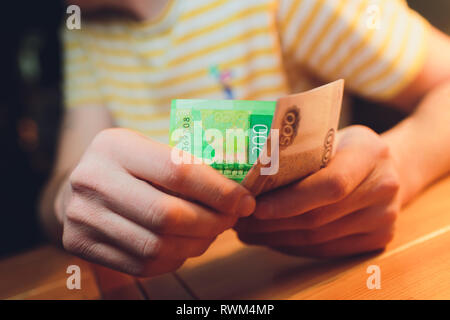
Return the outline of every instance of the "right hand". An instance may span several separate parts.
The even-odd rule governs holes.
[[[172,271],[180,267],[187,258],[201,255],[218,235],[235,224],[239,217],[251,215],[255,207],[255,200],[244,187],[226,178],[207,165],[174,164],[171,160],[171,148],[153,141],[126,129],[107,129],[97,135],[68,179],[61,188],[55,201],[55,210],[57,218],[63,226],[63,244],[66,250],[83,258],[129,274],[140,276],[150,276]],[[178,193],[182,198],[173,195]]]

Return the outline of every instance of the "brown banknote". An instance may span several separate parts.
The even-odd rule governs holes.
[[[332,157],[335,137],[339,120],[344,88],[344,80],[339,80],[306,92],[283,97],[278,100],[271,128],[272,133],[267,140],[264,150],[243,180],[242,184],[252,192],[255,196],[268,191],[288,184],[306,177],[326,166]],[[272,143],[274,139],[278,139],[278,146]]]

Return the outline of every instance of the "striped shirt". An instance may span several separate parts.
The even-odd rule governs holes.
[[[356,94],[381,101],[394,97],[412,81],[422,67],[425,55],[428,23],[401,0],[194,0],[190,1],[172,0],[157,20],[150,22],[117,21],[99,22],[83,22],[82,30],[64,30],[65,62],[65,104],[69,109],[87,105],[102,105],[109,109],[117,126],[130,128],[162,142],[167,142],[171,100],[180,98],[272,100],[289,93],[305,90],[316,84],[313,79],[323,82],[344,78],[348,89]]]

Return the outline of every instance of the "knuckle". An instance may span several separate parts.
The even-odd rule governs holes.
[[[378,154],[380,158],[385,159],[389,159],[391,156],[391,151],[389,147],[385,142],[379,144]],[[380,141],[382,141],[381,138]]]
[[[152,212],[151,211],[150,220],[150,226],[156,230],[154,231],[163,232],[167,229],[168,222],[167,213],[167,209],[159,209],[161,210],[156,210]]]
[[[76,222],[81,222],[83,219],[83,215],[86,211],[86,207],[84,203],[83,199],[82,199],[76,195],[72,195],[72,196],[68,203],[65,211],[65,215],[68,220]]]
[[[389,195],[393,195],[397,194],[400,188],[400,184],[398,176],[391,174],[390,174],[382,180],[380,187],[380,191],[385,194]]]
[[[68,180],[70,185],[72,188],[72,190],[76,191],[84,187],[85,181],[86,176],[87,176],[86,172],[84,168],[81,168],[81,167],[80,163],[72,172],[70,175]]]
[[[339,201],[345,198],[349,193],[349,181],[348,177],[344,176],[346,175],[341,173],[337,173],[332,175],[328,178],[327,185],[327,187],[332,201]]]
[[[380,137],[374,130],[369,127],[362,125],[354,125],[348,128],[353,131],[353,135],[367,142],[373,142],[378,141]],[[376,145],[379,144],[378,142]]]
[[[243,191],[242,187],[236,184],[231,182],[232,181],[225,180],[225,182],[220,184],[215,184],[209,192],[210,195],[213,202],[220,204],[224,211],[228,211],[232,210],[243,195]]]
[[[142,214],[145,221],[150,221],[150,223],[152,223],[154,218],[154,214],[158,214],[157,201],[148,201],[144,206],[143,204]]]
[[[74,254],[82,256],[88,256],[90,251],[92,251],[92,247],[87,240],[82,237],[78,236],[74,233],[69,231],[65,228],[62,239],[62,243],[65,250]]]
[[[162,249],[162,245],[163,245],[162,241],[159,237],[155,236],[147,236],[143,241],[140,252],[140,256],[145,259],[154,258],[155,258],[161,255]]]
[[[192,169],[191,165],[182,163],[183,164],[176,164],[169,161],[168,167],[168,172],[166,184],[171,188],[175,188],[183,190],[187,186],[187,182],[191,174]]]
[[[360,128],[361,128],[361,132],[364,132],[366,138],[368,143],[369,143],[373,146],[372,151],[374,156],[380,158],[385,159],[390,158],[391,155],[389,146],[386,142],[382,140],[379,134],[370,128],[365,126],[356,126]]]
[[[167,202],[161,204],[158,210],[153,210],[151,213],[151,225],[159,232],[164,233],[168,231],[175,224],[180,220],[181,216],[183,210],[181,206],[175,202]]]
[[[399,211],[399,209],[393,208],[389,208],[391,209],[387,209],[384,214],[384,218],[386,222],[386,224],[390,225],[394,225],[397,219]]]
[[[74,192],[79,192],[83,193],[88,192],[95,192],[99,190],[99,185],[98,172],[95,167],[90,164],[91,163],[82,162],[72,172],[69,177],[69,182],[71,187]]]
[[[70,235],[68,235],[67,228],[64,228],[64,231],[62,237],[62,243],[63,247],[66,251],[73,252],[75,251],[75,248],[77,244],[77,241],[74,241],[73,237]]]
[[[356,125],[356,127],[360,129],[360,133],[365,135],[366,137],[370,139],[379,140],[380,137],[379,134],[369,127],[362,125]]]
[[[357,130],[358,133],[364,133],[368,135],[372,135],[377,134],[371,128],[360,124],[355,124],[348,128],[350,129]]]
[[[112,142],[116,140],[118,135],[122,130],[123,129],[117,128],[108,128],[99,132],[94,138],[90,146],[95,149],[100,148],[101,151],[105,146],[107,146]]]
[[[92,199],[77,195],[78,194],[73,194],[66,207],[64,213],[67,220],[77,224],[89,227],[96,227],[100,223],[99,219],[99,215],[101,211],[97,205],[91,202]]]
[[[114,157],[114,153],[120,148],[129,146],[129,142],[128,138],[133,137],[133,133],[129,130],[124,128],[108,128],[99,132],[93,139],[87,150],[87,154],[98,154],[104,155],[108,157]]]
[[[217,188],[213,194],[215,202],[220,204],[223,209],[222,210],[226,212],[232,213],[236,213],[237,209],[238,202],[239,202],[243,194],[241,187],[239,185],[229,184],[224,184]]]

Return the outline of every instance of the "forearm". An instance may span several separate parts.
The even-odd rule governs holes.
[[[401,123],[389,131],[383,134],[383,137],[390,147],[397,168],[400,176],[401,186],[401,195],[403,204],[407,203],[417,194],[432,182],[450,172],[450,82],[447,82],[430,91],[419,104],[413,114]]]

